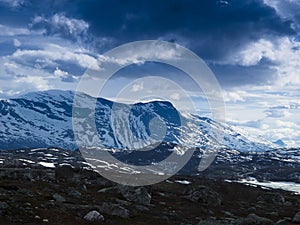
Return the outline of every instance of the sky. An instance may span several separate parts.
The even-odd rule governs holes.
[[[240,127],[253,134],[261,136],[270,141],[282,140],[289,146],[300,146],[300,1],[296,0],[171,0],[160,1],[156,0],[137,1],[115,0],[46,0],[42,2],[35,0],[0,0],[0,98],[11,98],[28,92],[53,89],[76,90],[77,85],[87,68],[101,69],[101,61],[105,52],[120,45],[135,41],[148,40],[160,40],[172,42],[188,48],[202,58],[215,75],[221,87],[226,107],[226,123]],[[153,90],[163,88],[154,82],[143,82],[142,76],[160,76],[176,81],[187,89],[195,101],[199,103],[199,113],[207,110],[201,94],[196,91],[182,72],[168,66],[155,63],[145,63],[141,65],[134,65],[119,72],[110,80],[103,97],[112,98],[115,91],[131,83],[132,91],[142,90],[146,87]],[[178,100],[181,96],[172,89],[169,97]]]

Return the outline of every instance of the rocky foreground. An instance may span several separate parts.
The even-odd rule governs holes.
[[[25,224],[32,225],[45,224],[62,225],[91,224],[172,224],[225,225],[229,224],[242,225],[295,224],[300,223],[300,196],[280,190],[268,190],[257,187],[252,187],[237,183],[230,183],[214,179],[206,179],[195,176],[176,176],[161,183],[146,187],[133,187],[118,185],[107,180],[91,170],[82,168],[74,168],[68,165],[62,165],[55,168],[33,167],[34,168],[12,166],[6,169],[3,165],[0,171],[0,225]]]

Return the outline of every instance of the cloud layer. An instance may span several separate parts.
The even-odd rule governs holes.
[[[141,63],[139,65],[119,73],[109,84],[110,90],[119,90],[124,85],[132,82],[143,74],[154,76],[163,76],[183,85],[199,105],[199,111],[209,111],[203,95],[195,90],[191,81],[185,78],[182,72],[152,64],[145,64],[133,55],[131,59],[111,59],[103,57],[104,52],[114,47],[128,42],[151,39],[171,41],[187,47],[203,58],[215,74],[224,90],[224,98],[226,102],[228,121],[251,131],[262,132],[264,136],[272,140],[282,139],[292,145],[300,145],[299,97],[300,73],[300,2],[295,0],[284,1],[276,0],[200,0],[172,0],[160,1],[156,0],[134,1],[113,0],[86,1],[80,0],[68,1],[46,0],[42,2],[35,0],[0,0],[0,97],[7,97],[32,91],[56,88],[61,89],[75,89],[78,81],[87,68],[99,70],[104,61],[114,61],[121,64],[128,60]],[[163,50],[159,54],[147,49],[148,54],[155,54],[159,57],[176,57],[176,53]],[[131,90],[136,91],[144,90],[146,83],[134,83]],[[175,90],[170,90],[170,97],[179,101],[181,97]]]

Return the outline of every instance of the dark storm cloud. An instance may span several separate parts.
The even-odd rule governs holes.
[[[250,84],[255,85],[262,85],[271,84],[276,78],[276,70],[269,65],[274,65],[268,61],[263,59],[257,65],[251,66],[229,65],[225,65],[211,64],[210,67],[213,72],[223,87],[238,86]]]
[[[290,21],[285,21],[277,15],[276,11],[259,0],[229,0],[227,5],[218,4],[218,1],[208,0],[196,1],[177,1],[171,0],[159,1],[155,0],[141,1],[134,1],[114,0],[112,1],[86,1],[79,4],[77,12],[79,16],[83,18],[91,24],[91,29],[95,34],[114,37],[120,42],[125,42],[146,39],[155,39],[160,38],[178,42],[181,44],[185,44],[201,56],[207,59],[215,59],[225,56],[228,52],[233,51],[248,42],[264,37],[288,35],[294,34]]]
[[[248,44],[263,38],[270,40],[280,37],[296,35],[294,16],[286,20],[272,7],[263,3],[263,0],[230,0],[226,1],[212,0],[166,0],[162,1],[154,0],[134,1],[120,0],[44,0],[42,4],[38,0],[24,1],[16,7],[7,7],[7,4],[0,4],[0,24],[6,24],[12,26],[26,26],[32,29],[45,29],[45,35],[56,35],[74,41],[83,40],[101,53],[115,46],[128,42],[147,39],[157,39],[176,42],[185,46],[195,52],[202,58],[211,64],[213,70],[221,81],[225,84],[234,85],[267,83],[273,77],[274,71],[268,68],[268,63],[262,62],[253,66],[218,65],[214,62],[221,61],[227,57],[233,55]],[[34,20],[40,18],[38,22]]]
[[[272,7],[266,5],[260,0],[231,0],[227,1],[199,0],[170,0],[160,1],[156,0],[134,1],[117,0],[105,1],[97,0],[81,1],[77,0],[73,1],[65,1],[45,0],[41,5],[39,1],[34,0],[32,1],[24,1],[21,7],[16,10],[0,9],[0,17],[3,22],[7,21],[17,23],[29,23],[35,15],[42,15],[46,18],[51,17],[58,12],[63,12],[66,16],[87,21],[90,25],[89,31],[93,33],[96,37],[112,37],[115,41],[115,45],[131,41],[146,39],[160,39],[177,42],[185,45],[195,51],[203,58],[212,60],[226,56],[228,52],[236,50],[248,42],[264,37],[288,35],[294,34],[294,30],[291,27],[291,21],[284,21],[276,12]],[[46,23],[48,31],[50,25]],[[68,30],[61,29],[61,33]]]
[[[282,1],[271,0],[267,0],[266,2],[275,8],[278,12],[283,18],[288,18],[293,21],[293,27],[299,31],[300,29],[300,3],[298,0]]]

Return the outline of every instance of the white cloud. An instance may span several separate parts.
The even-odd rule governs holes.
[[[229,63],[237,65],[248,66],[257,65],[263,58],[267,58],[273,61],[277,58],[276,57],[273,43],[270,41],[263,39],[261,39],[258,41],[250,44],[243,49],[231,58]]]
[[[10,56],[6,56],[6,59],[16,61],[14,62],[28,63],[32,65],[39,65],[38,61],[44,60],[43,62],[49,61],[47,62],[62,61],[69,62],[77,64],[83,68],[90,68],[94,70],[100,70],[100,62],[97,58],[92,56],[86,52],[79,48],[75,49],[72,49],[55,44],[47,44],[44,49],[34,50],[18,50]]]
[[[49,85],[48,81],[42,77],[32,76],[25,76],[27,77],[22,77],[18,79],[15,80],[15,82],[19,83],[32,85],[34,87],[38,90],[48,90],[53,88],[53,87]]]
[[[25,35],[29,35],[31,33],[27,28],[23,28],[11,27],[0,24],[0,28],[1,32],[0,31],[0,36],[10,36]]]
[[[279,106],[275,107],[272,107],[265,111],[265,112],[267,116],[268,117],[279,118],[283,117],[287,117],[289,115],[288,108],[284,106]]]
[[[68,76],[69,75],[68,72],[60,70],[57,66],[54,72],[54,75],[60,78],[63,78]]]
[[[138,50],[137,52],[136,46],[129,48],[124,49],[124,51],[118,53],[117,57],[114,58],[110,57],[104,57],[102,56],[101,60],[103,61],[107,61],[121,65],[132,64],[143,64],[145,61],[150,59],[154,61],[167,60],[171,59],[173,60],[177,59],[181,57],[181,53],[178,49],[171,47],[171,48],[167,45],[156,42],[158,43],[153,43],[154,46],[152,47],[147,44],[144,45],[142,44],[138,46]]]
[[[238,90],[234,91],[229,91],[223,90],[223,95],[225,103],[226,102],[244,102],[245,100],[243,96],[247,95],[247,93],[243,91]]]
[[[3,3],[13,8],[17,8],[23,5],[25,1],[26,0],[0,0],[0,3]]]
[[[135,92],[142,91],[144,88],[144,83],[142,82],[138,82],[140,83],[136,83],[132,85],[132,91]]]
[[[89,28],[89,24],[83,20],[79,19],[71,18],[67,17],[63,14],[56,14],[49,18],[48,18],[41,16],[36,16],[33,20],[30,26],[33,28],[45,30],[46,34],[53,35],[57,34],[62,36],[64,37],[73,38],[77,40],[79,39],[77,38],[82,38],[82,35],[86,35]]]
[[[251,43],[245,47],[237,53],[229,57],[225,60],[219,63],[223,64],[227,64],[245,66],[254,66],[259,64],[263,58],[273,63],[269,64],[269,68],[275,71],[275,75],[276,79],[271,81],[277,86],[294,85],[300,85],[300,42],[288,37],[283,37],[272,40],[261,39],[256,42]]]
[[[13,43],[15,47],[20,47],[21,46],[21,42],[17,39],[15,39],[17,38],[13,39]]]

